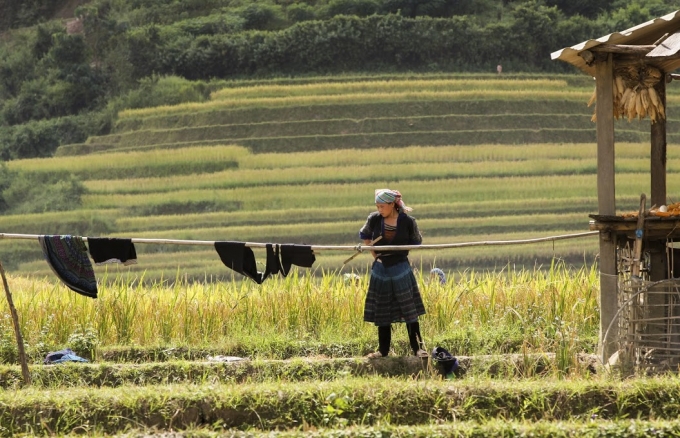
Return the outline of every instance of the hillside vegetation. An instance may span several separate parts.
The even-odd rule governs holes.
[[[495,72],[499,63],[506,73],[535,72],[572,73],[572,66],[550,60],[550,53],[563,47],[625,29],[680,8],[679,0],[594,1],[534,0],[330,0],[249,2],[238,0],[157,0],[153,1],[119,0],[20,1],[8,0],[0,8],[0,59],[0,156],[2,160],[51,156],[60,145],[83,142],[90,136],[110,133],[119,110],[185,102],[205,102],[213,91],[236,79],[301,78],[322,75],[409,72]],[[159,77],[173,77],[174,81],[158,82]]]

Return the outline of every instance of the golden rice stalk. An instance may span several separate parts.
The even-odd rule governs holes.
[[[661,102],[660,101],[656,108],[661,118],[665,119],[666,118],[664,104]]]
[[[596,122],[597,120],[596,112],[595,114],[594,112],[591,118],[591,122]]]

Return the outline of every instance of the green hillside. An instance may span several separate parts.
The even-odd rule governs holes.
[[[588,214],[596,212],[596,168],[595,131],[586,102],[592,92],[592,79],[579,76],[536,77],[409,76],[407,81],[398,77],[368,77],[273,84],[241,82],[213,93],[209,102],[121,111],[111,135],[90,137],[85,143],[60,146],[54,158],[10,161],[9,169],[42,181],[53,175],[69,175],[84,185],[81,205],[69,211],[0,216],[0,229],[5,233],[62,234],[211,241],[220,240],[328,245],[356,245],[359,227],[373,208],[373,189],[388,186],[402,191],[429,244],[524,239],[588,231]],[[451,271],[549,265],[555,257],[577,266],[592,263],[598,248],[595,237],[544,244],[413,251],[413,262],[426,270],[435,265]],[[198,280],[233,277],[210,246],[137,244],[141,264],[123,270],[148,280],[174,278],[177,274]],[[648,191],[649,120],[616,123],[619,208],[633,211],[640,193]],[[15,272],[41,276],[51,275],[35,241],[0,241],[2,256]],[[348,252],[321,251],[315,265],[316,272],[340,270]],[[680,152],[669,146],[669,188],[680,176],[672,162]],[[359,256],[343,269],[364,271],[369,256]],[[669,107],[669,144],[676,142],[673,126],[680,124]],[[673,93],[668,98],[670,108],[680,97]],[[255,250],[259,261],[264,261],[263,251]]]

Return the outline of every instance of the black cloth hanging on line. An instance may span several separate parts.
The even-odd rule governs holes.
[[[264,272],[258,272],[254,254],[251,248],[245,246],[245,242],[223,241],[216,241],[214,245],[217,252],[224,265],[233,270],[247,277],[260,284],[271,274],[275,274],[281,271],[281,266],[278,255],[278,247],[275,251],[273,244],[266,244],[267,259]]]
[[[279,250],[280,246],[277,244],[267,244],[266,247],[267,258],[266,263],[266,271],[269,275],[273,275],[279,273],[283,274],[283,270],[281,262],[279,255]]]
[[[131,239],[111,238],[105,238],[87,237],[87,244],[90,255],[97,265],[109,263],[121,263],[124,265],[137,264],[137,257],[135,247]]]
[[[280,249],[281,259],[281,272],[284,277],[288,275],[292,264],[299,266],[310,268],[315,261],[315,256],[310,245],[283,244]]]
[[[41,235],[38,239],[42,248],[46,261],[54,273],[72,290],[79,294],[93,298],[97,298],[98,294],[96,280],[92,265],[87,254],[87,249],[81,237],[66,235]]]

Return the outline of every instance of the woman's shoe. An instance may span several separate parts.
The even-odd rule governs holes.
[[[375,352],[367,354],[369,355],[364,356],[369,359],[372,359],[384,357],[381,352],[377,351]]]
[[[419,349],[416,354],[417,357],[421,358],[425,358],[429,357],[429,355],[425,350],[421,349]]]

